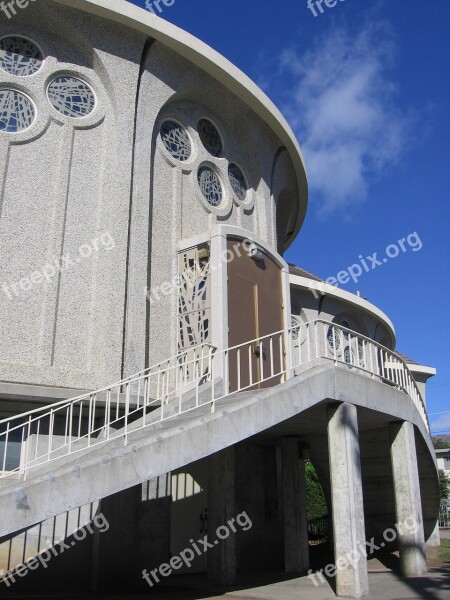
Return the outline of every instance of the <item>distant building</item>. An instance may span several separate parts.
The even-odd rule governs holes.
[[[443,470],[449,479],[449,488],[450,486],[450,448],[445,449],[437,449],[435,450],[437,462],[437,466],[439,470]]]

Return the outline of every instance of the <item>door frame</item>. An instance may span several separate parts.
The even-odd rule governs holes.
[[[291,319],[291,307],[289,273],[288,264],[272,245],[251,232],[239,227],[228,225],[213,225],[208,233],[198,235],[188,239],[181,240],[178,245],[178,251],[210,241],[211,280],[211,344],[220,351],[228,347],[228,284],[227,280],[228,264],[226,260],[227,252],[227,238],[231,237],[242,241],[248,240],[258,245],[270,259],[274,261],[280,268],[281,273],[282,303],[282,321],[285,331],[290,327]],[[286,353],[286,368],[289,369],[289,352]],[[215,375],[221,375],[219,364]]]

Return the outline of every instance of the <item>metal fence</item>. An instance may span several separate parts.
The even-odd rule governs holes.
[[[449,501],[445,501],[441,503],[439,513],[439,527],[442,528],[450,528],[450,503]]]
[[[318,518],[308,520],[308,536],[311,541],[324,540],[328,539],[329,523],[329,516]]]

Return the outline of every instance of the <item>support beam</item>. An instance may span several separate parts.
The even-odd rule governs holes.
[[[281,443],[282,451],[282,465],[284,532],[284,552],[285,572],[289,573],[296,572],[306,572],[309,568],[309,553],[306,499],[305,466],[305,462],[299,453],[299,442],[297,438],[284,438]]]
[[[400,555],[400,564],[402,573],[406,576],[417,576],[427,572],[420,486],[415,442],[414,427],[410,422],[392,424],[390,429],[391,437],[391,455],[394,484],[396,511],[396,517],[398,525],[398,536]]]
[[[361,598],[369,594],[367,559],[365,552],[365,527],[358,428],[357,410],[354,405],[344,403],[330,408],[328,414],[328,433],[332,502],[332,513],[335,561],[336,593],[338,597]]]
[[[235,492],[235,449],[231,447],[209,457],[208,462],[208,542],[213,543],[218,540],[218,544],[213,548],[208,550],[207,560],[208,568],[208,577],[211,582],[222,585],[229,585],[234,583],[236,579],[236,538],[233,532],[225,539],[218,539],[217,530],[221,527],[227,525],[228,521],[236,517]]]

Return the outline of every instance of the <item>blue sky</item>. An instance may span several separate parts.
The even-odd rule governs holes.
[[[450,121],[449,116],[450,76],[450,3],[446,0],[339,0],[336,6],[314,16],[304,0],[279,0],[272,2],[257,0],[175,0],[173,6],[165,7],[161,17],[185,29],[227,57],[262,87],[287,118],[303,147],[310,183],[309,209],[304,226],[285,258],[326,279],[376,253],[381,264],[372,270],[372,261],[365,260],[371,270],[339,287],[362,295],[385,311],[395,324],[399,349],[418,362],[438,368],[438,375],[428,383],[428,413],[449,412],[431,417],[433,431],[450,433],[450,276],[450,193]],[[143,8],[146,0],[132,0]]]

